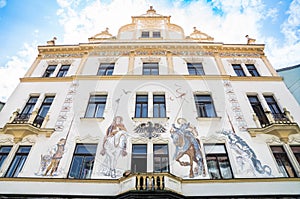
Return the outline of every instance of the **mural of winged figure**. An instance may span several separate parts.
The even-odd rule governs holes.
[[[238,160],[243,161],[242,164],[246,164],[243,162],[250,160],[251,160],[253,166],[256,171],[260,174],[266,174],[270,176],[272,172],[271,168],[267,165],[262,165],[260,160],[257,157],[255,153],[245,141],[232,131],[222,131],[222,134],[226,135],[229,141],[229,143],[231,147],[238,155],[236,158]]]
[[[116,116],[113,120],[112,124],[109,126],[106,132],[106,136],[104,138],[102,146],[102,149],[100,153],[102,156],[106,155],[105,161],[103,162],[107,163],[108,167],[105,174],[107,176],[111,176],[112,178],[116,178],[116,169],[117,161],[121,155],[126,157],[127,153],[126,149],[127,143],[127,131],[123,123],[123,118],[120,116]]]
[[[142,123],[137,126],[134,130],[134,132],[138,134],[143,137],[146,137],[150,139],[158,137],[161,133],[165,133],[166,131],[165,127],[158,123],[154,123],[154,124],[150,121],[146,122],[148,123]]]
[[[194,177],[196,172],[199,175],[205,176],[205,172],[201,150],[200,140],[196,137],[198,133],[195,127],[191,126],[184,118],[178,118],[177,123],[181,126],[177,127],[176,128],[175,124],[172,124],[172,129],[170,130],[171,136],[176,147],[174,158],[181,166],[190,166],[189,177],[192,178]],[[188,155],[190,161],[189,162],[185,162],[180,160],[184,155]],[[197,163],[196,164],[195,172],[194,173],[193,166],[193,162]]]

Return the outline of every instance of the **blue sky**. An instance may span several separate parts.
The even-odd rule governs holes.
[[[37,0],[0,0],[0,100],[5,102],[18,83],[37,55],[37,45],[43,45],[54,36],[58,37],[57,44],[76,44],[86,42],[88,38],[100,32],[108,26],[111,34],[116,35],[119,27],[131,22],[131,16],[145,13],[149,6],[153,5],[158,14],[171,15],[171,22],[183,26],[186,36],[190,34],[195,26],[200,30],[215,38],[215,42],[234,43],[246,43],[245,36],[247,34],[256,39],[257,43],[266,43],[265,53],[275,68],[280,68],[300,64],[300,0],[185,0],[167,0],[163,1],[159,0],[49,0],[45,1]]]

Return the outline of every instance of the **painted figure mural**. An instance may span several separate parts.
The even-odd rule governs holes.
[[[154,123],[154,124],[150,121],[146,122],[148,123],[142,123],[137,126],[134,130],[134,132],[138,134],[142,137],[145,137],[150,139],[158,137],[162,134],[160,133],[164,133],[166,132],[166,128],[162,125],[158,123]]]
[[[113,177],[111,178],[116,178],[117,175],[116,170],[117,161],[121,155],[126,157],[127,153],[127,143],[126,145],[127,139],[127,130],[123,123],[123,118],[120,116],[116,116],[113,120],[112,124],[109,126],[106,132],[106,136],[104,138],[102,146],[102,149],[100,153],[102,156],[106,156],[104,161],[106,164],[105,168],[103,170],[104,175],[109,176]]]
[[[260,160],[259,160],[254,152],[246,142],[236,134],[234,132],[230,131],[222,131],[222,134],[226,135],[227,137],[232,150],[234,151],[236,155],[236,161],[240,168],[239,167],[240,172],[250,172],[251,168],[250,169],[245,165],[250,165],[255,169],[252,169],[260,174],[266,174],[270,176],[272,172],[271,168],[267,165],[262,165]],[[254,174],[255,176],[255,172],[252,172]]]
[[[192,178],[196,175],[200,175],[205,176],[205,172],[201,150],[200,140],[196,137],[198,133],[195,127],[191,126],[184,118],[180,118],[178,119],[177,120],[179,127],[178,126],[177,128],[175,124],[172,124],[172,129],[170,130],[171,136],[176,147],[176,150],[174,155],[174,159],[182,166],[190,166],[189,177]],[[185,162],[180,160],[186,154],[189,158],[189,162]],[[193,162],[197,163],[195,168],[193,168]]]
[[[66,140],[65,138],[61,138],[58,142],[49,152],[49,154],[45,155],[41,155],[41,159],[39,171],[36,175],[42,175],[46,176],[50,170],[50,176],[51,176],[57,173],[57,171],[61,158],[62,158],[65,151],[65,146]]]

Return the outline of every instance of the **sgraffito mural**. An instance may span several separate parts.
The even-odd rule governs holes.
[[[234,153],[237,165],[238,165],[238,173],[242,173],[246,172],[247,173],[251,173],[255,176],[257,175],[255,172],[262,175],[271,176],[272,172],[271,168],[267,165],[262,165],[261,161],[258,159],[255,153],[252,149],[243,139],[233,132],[231,131],[222,131],[221,133],[226,136],[227,136],[230,146]]]
[[[34,173],[37,175],[44,175],[44,176],[48,175],[52,176],[57,175],[59,175],[58,168],[60,161],[62,158],[65,152],[65,146],[66,140],[65,138],[61,138],[56,145],[52,147],[49,151],[49,153],[45,155],[41,155],[41,156],[40,166],[38,172]]]
[[[117,162],[120,156],[126,156],[127,154],[127,130],[124,124],[123,123],[123,118],[120,116],[116,116],[113,120],[112,124],[107,128],[106,135],[104,138],[102,145],[102,149],[100,153],[103,156],[105,156],[105,158],[101,168],[100,171],[104,176],[109,176],[113,178],[115,178],[122,175],[122,171],[117,172],[116,165],[117,167]]]
[[[189,166],[190,168],[189,173],[189,177],[193,179],[196,175],[200,176],[199,175],[205,176],[205,172],[201,150],[200,140],[197,138],[198,134],[196,128],[191,125],[187,120],[183,118],[178,118],[177,121],[178,126],[172,123],[172,127],[170,131],[171,137],[173,141],[173,142],[176,147],[174,155],[174,160],[175,160],[182,166]],[[181,158],[186,154],[189,158],[189,162],[181,161]],[[193,161],[194,163],[195,161],[196,165],[195,168],[193,163]]]

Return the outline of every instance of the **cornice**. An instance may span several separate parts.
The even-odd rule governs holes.
[[[130,52],[134,52],[136,56],[141,55],[165,55],[167,51],[175,55],[181,56],[185,56],[189,55],[194,56],[213,56],[217,54],[221,57],[259,57],[264,55],[264,45],[262,44],[251,45],[241,44],[228,44],[209,42],[190,42],[166,41],[160,42],[156,40],[154,41],[150,40],[146,41],[133,41],[111,42],[91,43],[87,43],[76,45],[68,45],[46,46],[39,46],[38,48],[40,57],[46,59],[57,58],[61,58],[82,57],[86,54],[93,56],[128,56]]]
[[[108,76],[86,75],[76,75],[65,77],[59,77],[61,78],[53,77],[48,78],[42,77],[28,77],[20,78],[20,82],[71,82],[75,80],[139,80],[137,81],[144,80],[220,80],[243,81],[247,82],[252,81],[282,81],[283,79],[282,77],[276,76],[267,76],[253,77],[251,76],[241,77],[225,75],[205,75],[201,76],[197,75],[176,75],[169,74],[165,75],[114,75]]]

